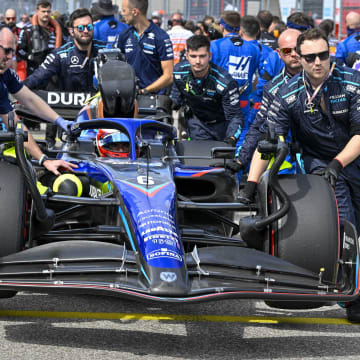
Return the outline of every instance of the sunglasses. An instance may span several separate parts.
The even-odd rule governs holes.
[[[0,49],[1,47],[4,51],[6,56],[7,55],[14,53],[16,51],[12,48],[6,48],[1,45],[0,44]]]
[[[321,61],[323,61],[329,59],[329,50],[318,53],[306,54],[301,54],[300,56],[305,59],[306,62],[309,63],[313,63],[316,59],[318,56]]]
[[[296,51],[296,47],[292,48],[280,48],[280,52],[284,55],[290,55],[294,49],[295,53]]]
[[[6,17],[6,20],[11,21],[11,20],[15,21],[16,19],[16,17]]]
[[[86,28],[88,32],[93,31],[94,27],[93,24],[89,24],[87,25],[81,25],[74,27],[80,32],[84,32],[85,28]]]

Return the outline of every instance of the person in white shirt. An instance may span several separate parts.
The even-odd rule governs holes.
[[[186,49],[186,40],[192,36],[193,34],[191,31],[184,28],[184,22],[180,13],[176,13],[171,16],[172,28],[168,32],[171,41],[173,46],[174,60],[174,64],[177,64],[180,60],[180,53]]]

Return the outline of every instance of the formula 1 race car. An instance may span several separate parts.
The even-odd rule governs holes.
[[[16,127],[0,134],[0,143],[15,142],[16,160],[8,154],[6,145],[3,150],[0,166],[0,297],[11,297],[18,291],[34,291],[95,294],[118,296],[165,302],[191,302],[231,298],[263,299],[271,306],[286,308],[304,308],[317,307],[332,301],[351,301],[357,298],[359,291],[359,254],[358,237],[352,224],[346,222],[341,240],[335,195],[327,181],[316,175],[278,175],[278,171],[289,150],[285,143],[261,143],[261,152],[275,153],[275,160],[258,185],[256,201],[249,205],[238,202],[239,184],[236,175],[226,168],[226,162],[233,158],[235,149],[223,142],[209,141],[177,141],[177,130],[169,123],[146,118],[112,116],[118,111],[128,114],[137,111],[133,101],[124,102],[115,95],[121,93],[116,87],[107,86],[103,93],[104,102],[92,107],[88,104],[79,114],[75,123],[64,138],[61,149],[53,150],[52,155],[79,165],[72,173],[65,173],[56,178],[24,156],[24,146],[27,136],[19,121]],[[132,89],[128,96],[135,97]]]
[[[23,145],[26,135],[19,124],[16,130],[1,134],[1,141],[15,140],[17,165],[4,157],[0,163],[0,197],[2,206],[0,212],[0,297],[13,296],[18,291],[53,291],[106,294],[170,302],[187,302],[228,298],[252,298],[268,300],[270,305],[285,307],[319,306],[328,301],[351,301],[358,295],[358,247],[356,230],[347,222],[340,256],[337,207],[332,189],[322,177],[311,175],[277,176],[277,171],[288,150],[286,145],[277,149],[276,159],[271,169],[265,173],[259,186],[257,203],[247,205],[236,201],[239,186],[236,177],[223,166],[225,158],[233,156],[234,149],[215,142],[176,141],[176,131],[172,126],[152,120],[112,118],[82,121],[75,124],[58,156],[79,165],[73,174],[64,174],[77,191],[61,195],[52,188],[41,196],[35,182],[36,167],[25,159]],[[94,129],[112,129],[109,134],[124,133],[129,140],[129,154],[125,157],[100,157],[96,150]],[[40,170],[37,178],[48,178],[47,174]]]

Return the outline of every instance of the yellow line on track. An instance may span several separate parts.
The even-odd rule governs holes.
[[[66,312],[44,311],[9,310],[8,310],[0,310],[0,317],[19,317],[42,318],[55,318],[78,319],[116,320],[169,321],[181,321],[204,322],[232,322],[254,324],[278,324],[282,323],[291,324],[310,324],[333,325],[358,325],[351,323],[345,319],[339,318],[285,317],[270,317],[248,316],[228,316],[206,315],[184,315],[162,314],[120,313],[86,312]]]

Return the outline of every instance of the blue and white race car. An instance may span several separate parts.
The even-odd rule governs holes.
[[[332,301],[353,301],[359,294],[359,252],[356,230],[352,224],[346,223],[344,237],[340,239],[336,200],[331,187],[323,178],[315,175],[277,175],[280,166],[288,151],[287,145],[276,145],[272,150],[276,155],[272,168],[265,173],[258,187],[256,202],[249,205],[238,202],[239,183],[236,176],[223,165],[234,156],[234,149],[223,143],[208,141],[177,141],[176,130],[172,125],[145,118],[107,116],[91,117],[91,108],[87,107],[80,112],[61,149],[55,150],[55,155],[78,165],[73,173],[64,173],[57,179],[24,157],[23,144],[26,137],[20,126],[0,135],[0,142],[15,141],[16,163],[3,154],[0,164],[0,297],[11,297],[18,291],[36,291],[108,295],[164,302],[191,302],[232,298],[262,299],[272,306],[288,308],[316,307]],[[34,175],[46,189],[41,195]]]

